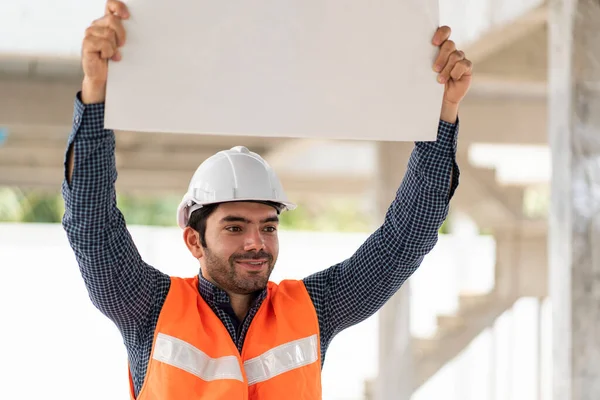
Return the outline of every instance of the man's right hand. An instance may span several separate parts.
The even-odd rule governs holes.
[[[107,0],[104,17],[95,21],[86,30],[82,46],[82,64],[84,75],[81,98],[84,104],[102,103],[105,101],[108,70],[108,60],[118,61],[122,58],[119,49],[125,42],[125,31],[121,20],[129,18],[129,12],[125,4],[118,0]]]

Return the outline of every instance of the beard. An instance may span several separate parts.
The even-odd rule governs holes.
[[[206,263],[206,268],[210,277],[221,289],[238,294],[248,294],[265,289],[274,266],[274,259],[272,255],[264,251],[245,253],[234,253],[227,259],[222,258],[205,247]],[[267,260],[262,269],[256,271],[248,270],[237,264],[236,260],[242,260],[263,259]]]

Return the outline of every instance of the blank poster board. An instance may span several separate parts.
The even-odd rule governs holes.
[[[190,0],[128,0],[131,18],[124,22],[128,34],[121,62],[110,62],[107,90],[105,128],[122,130],[226,135],[402,141],[435,140],[443,91],[432,66],[438,50],[431,41],[439,22],[438,0],[286,0],[222,1]]]

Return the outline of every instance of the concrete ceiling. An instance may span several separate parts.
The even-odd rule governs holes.
[[[265,156],[279,172],[286,188],[291,192],[362,196],[373,190],[373,178],[377,156],[375,143],[369,142],[336,142],[294,139],[124,132],[117,132],[117,161],[119,168],[118,186],[121,190],[160,193],[181,193],[198,164],[216,151],[243,144]],[[546,11],[542,8],[534,10],[507,26],[495,29],[465,51],[475,62],[476,72],[473,88],[461,108],[460,146],[464,152],[470,143],[543,144],[547,143],[546,106],[547,34],[545,25]],[[74,96],[80,86],[81,74],[78,60],[22,57],[0,57],[0,127],[7,128],[8,136],[0,149],[0,185],[11,185],[58,188],[63,176],[62,166],[67,138],[70,133]],[[492,175],[478,175],[477,181],[493,179]],[[498,200],[494,207],[502,209],[504,201]],[[478,191],[464,190],[473,198]],[[303,162],[306,166],[314,164],[320,167],[303,168]],[[472,171],[464,175],[474,177],[477,173]]]

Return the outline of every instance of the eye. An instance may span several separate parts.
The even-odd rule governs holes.
[[[225,229],[231,232],[241,232],[241,227],[237,226],[228,226],[230,227],[226,227]]]
[[[272,226],[267,226],[266,228],[265,226],[265,231],[271,233],[275,232],[277,230],[276,227]]]

